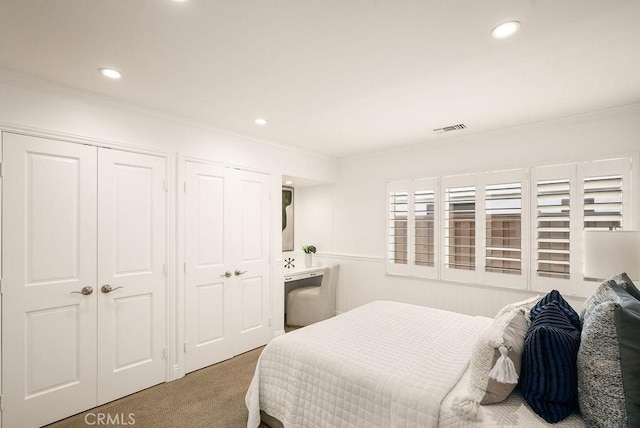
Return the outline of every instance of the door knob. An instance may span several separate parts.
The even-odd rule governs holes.
[[[227,271],[223,274],[219,276],[224,277],[228,278],[231,277],[232,273],[231,275],[231,272]]]
[[[101,287],[101,291],[104,293],[109,293],[117,289],[122,288],[124,287],[120,286],[113,288],[111,285],[107,284],[106,284]]]
[[[236,271],[233,273],[237,276],[239,276],[247,272],[247,271],[234,270]]]
[[[86,286],[82,288],[81,291],[72,291],[71,294],[75,294],[73,293],[79,294],[88,295],[92,294],[93,290],[94,289],[90,286]]]

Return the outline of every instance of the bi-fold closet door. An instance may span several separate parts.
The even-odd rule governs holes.
[[[3,244],[2,345],[3,400],[2,423],[8,427],[41,426],[164,381],[166,372],[165,347],[166,227],[165,158],[11,133],[3,133]]]
[[[187,372],[210,365],[266,344],[271,336],[270,319],[270,269],[269,252],[270,238],[269,176],[265,174],[212,164],[185,160],[184,216],[185,244],[185,263],[186,339],[185,344]]]

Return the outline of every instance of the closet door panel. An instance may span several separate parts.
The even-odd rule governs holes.
[[[186,162],[185,222],[186,236],[185,246],[186,250],[186,345],[187,349],[186,368],[188,372],[231,358],[234,354],[235,344],[233,337],[233,297],[234,291],[227,276],[230,272],[231,248],[237,237],[229,229],[232,217],[228,207],[231,205],[232,183],[229,178],[229,168],[194,162]]]
[[[96,148],[35,137],[3,133],[3,286],[3,332],[2,336],[3,392],[3,423],[7,426],[39,426],[94,406],[96,401],[96,195]]]
[[[165,381],[165,349],[166,229],[165,161],[160,157],[101,148],[98,153],[98,258],[100,262],[98,268],[98,333],[99,337],[98,358],[98,402],[100,404]]]
[[[236,261],[234,265],[235,287],[237,294],[237,315],[236,326],[238,337],[238,354],[265,344],[271,335],[270,323],[270,287],[269,232],[270,217],[269,204],[269,175],[253,172],[236,170],[237,182],[235,195],[236,201],[235,231],[238,237],[234,251]]]

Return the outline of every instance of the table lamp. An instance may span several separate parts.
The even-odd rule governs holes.
[[[585,277],[600,279],[604,280],[616,274],[624,272],[633,280],[640,280],[640,231],[618,230],[584,230],[584,261],[583,272]]]

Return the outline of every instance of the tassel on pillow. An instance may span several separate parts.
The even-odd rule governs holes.
[[[495,365],[489,373],[489,377],[496,380],[497,382],[505,384],[518,384],[518,376],[513,363],[508,354],[508,349],[503,345],[499,347],[499,349],[501,355],[497,360]]]

